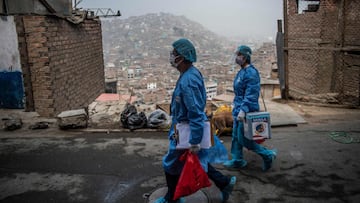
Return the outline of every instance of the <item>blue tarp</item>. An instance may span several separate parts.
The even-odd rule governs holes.
[[[6,72],[0,72],[0,108],[19,109],[24,108],[24,90],[22,77],[22,73],[18,71],[13,72],[9,72],[5,71]]]

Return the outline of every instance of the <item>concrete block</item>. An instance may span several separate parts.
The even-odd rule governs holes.
[[[61,113],[57,115],[59,129],[71,129],[82,128],[86,128],[88,124],[88,116],[85,110],[86,109],[79,109],[77,110],[72,110],[61,112]]]

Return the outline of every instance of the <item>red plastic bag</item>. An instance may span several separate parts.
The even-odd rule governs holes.
[[[182,171],[177,185],[176,188],[174,196],[174,200],[175,200],[181,197],[190,195],[196,192],[200,189],[202,188],[211,186],[211,182],[210,182],[206,172],[205,172],[200,163],[198,156],[188,151],[186,151],[180,158],[181,161],[185,161],[184,167]]]

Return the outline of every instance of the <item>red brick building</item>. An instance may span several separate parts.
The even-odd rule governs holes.
[[[39,115],[47,117],[52,117],[63,111],[68,110],[86,107],[102,93],[105,91],[104,67],[102,43],[101,24],[99,18],[87,18],[85,13],[82,17],[74,18],[57,13],[56,15],[27,14],[21,15],[5,13],[0,23],[4,24],[8,21],[14,21],[18,42],[19,57],[24,86],[24,107],[26,111],[36,111]],[[28,6],[26,9],[33,8]]]
[[[26,101],[26,109],[35,111],[43,116],[53,116],[62,111],[67,110],[85,107],[97,98],[105,89],[104,70],[102,48],[101,25],[100,20],[86,20],[79,24],[73,24],[63,19],[49,16],[15,16],[17,27],[21,60],[21,64],[23,72]]]
[[[360,106],[360,21],[360,1],[353,0],[284,0],[284,56],[286,77],[286,83],[289,96],[297,99],[312,98],[317,98],[319,102],[344,104],[354,106]]]

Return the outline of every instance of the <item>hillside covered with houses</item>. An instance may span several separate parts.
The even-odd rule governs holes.
[[[208,99],[212,99],[220,95],[227,94],[232,88],[232,81],[237,71],[238,67],[233,64],[233,52],[239,44],[246,44],[252,47],[254,51],[253,56],[253,62],[259,69],[263,78],[269,79],[277,76],[272,74],[276,69],[275,45],[271,43],[267,43],[261,44],[252,42],[251,40],[239,42],[231,41],[208,30],[198,23],[192,21],[183,16],[177,16],[165,13],[157,13],[123,19],[102,20],[102,29],[104,53],[105,75],[108,93],[116,93],[120,95],[135,95],[137,104],[146,104],[150,105],[169,102],[176,81],[179,75],[178,71],[170,66],[169,61],[169,53],[172,49],[171,43],[176,40],[183,37],[190,39],[195,45],[197,50],[198,60],[194,65],[201,70],[206,82]]]

